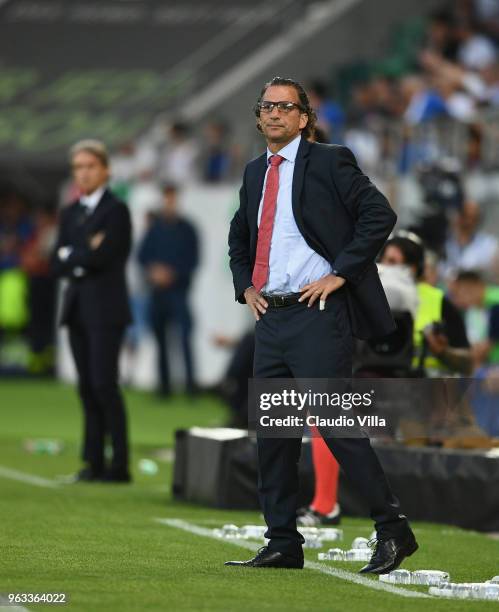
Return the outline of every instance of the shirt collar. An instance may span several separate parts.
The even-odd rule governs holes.
[[[102,186],[90,194],[86,195],[80,197],[80,203],[88,208],[92,210],[96,208],[102,197],[107,186]]]
[[[299,146],[301,139],[301,133],[297,137],[290,142],[284,147],[278,151],[277,155],[282,157],[289,162],[294,163],[296,158]],[[267,147],[267,163],[269,163],[270,156],[274,155]]]

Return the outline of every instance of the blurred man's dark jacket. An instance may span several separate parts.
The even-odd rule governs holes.
[[[69,324],[74,308],[78,308],[78,317],[81,322],[91,327],[110,326],[125,326],[131,322],[131,318],[125,274],[125,265],[131,249],[131,224],[129,211],[126,205],[115,197],[110,191],[106,190],[93,212],[87,211],[86,207],[77,201],[68,206],[62,213],[58,240],[52,259],[53,270],[56,275],[68,277],[69,283],[64,295],[60,319],[60,325]],[[90,245],[91,238],[102,231],[104,238],[98,248],[92,249]],[[59,248],[65,246],[71,247],[71,253],[65,261],[61,261],[57,254]]]

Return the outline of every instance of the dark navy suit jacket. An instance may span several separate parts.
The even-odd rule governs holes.
[[[378,275],[375,259],[395,224],[397,217],[384,196],[361,171],[352,152],[344,146],[311,143],[302,138],[295,163],[292,191],[292,208],[297,225],[308,245],[328,261],[347,282],[341,290],[345,292],[353,336],[365,339],[388,334],[396,328]],[[240,196],[240,205],[231,222],[229,236],[229,254],[236,300],[244,304],[244,290],[252,285],[251,278],[255,259],[258,230],[257,218],[267,164],[267,158],[265,153],[246,165]]]
[[[52,259],[53,272],[58,276],[66,276],[69,282],[64,294],[60,319],[61,324],[70,324],[73,309],[78,307],[80,319],[89,327],[124,326],[131,322],[131,316],[125,274],[126,263],[131,247],[131,223],[128,207],[114,196],[110,191],[106,190],[92,214],[88,215],[78,201],[71,204],[62,211],[58,238]],[[105,238],[97,249],[90,248],[91,236],[103,231]],[[62,261],[56,256],[60,246],[69,246],[73,249],[67,260]],[[85,270],[84,276],[78,276],[75,271],[80,267]]]

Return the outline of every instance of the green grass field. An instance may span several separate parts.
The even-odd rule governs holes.
[[[225,541],[213,540],[206,532],[225,523],[261,523],[258,513],[219,511],[172,501],[170,487],[172,463],[164,449],[172,446],[174,429],[194,425],[218,425],[225,421],[224,407],[203,397],[192,403],[181,397],[166,404],[144,393],[128,392],[134,483],[130,485],[82,484],[74,485],[55,485],[57,476],[77,470],[81,417],[74,389],[51,382],[1,382],[0,392],[0,592],[66,592],[70,602],[64,607],[75,611],[112,610],[207,610],[220,611],[293,610],[414,611],[436,611],[499,610],[499,603],[449,600],[417,597],[417,593],[427,593],[427,588],[404,587],[393,592],[373,588],[379,586],[377,578],[363,578],[360,584],[352,582],[361,563],[316,563],[317,551],[306,551],[306,557],[317,564],[302,571],[270,570],[247,570],[223,566],[224,560],[249,558],[251,552]],[[403,564],[408,569],[441,569],[449,572],[453,581],[484,581],[499,573],[499,543],[484,535],[441,525],[413,524],[421,550]],[[64,441],[64,451],[57,455],[31,454],[23,446],[28,438],[52,438]],[[372,529],[368,521],[346,518],[342,525],[347,546],[356,535],[368,536]],[[147,476],[136,468],[141,457],[157,460],[160,473]],[[160,522],[156,519],[182,519],[190,531]],[[319,570],[328,567],[347,571],[333,576]],[[43,607],[39,604],[23,604],[29,610]],[[42,479],[33,483],[32,476]],[[198,526],[199,533],[190,532]]]

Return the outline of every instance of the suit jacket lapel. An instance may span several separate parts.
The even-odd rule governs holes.
[[[99,201],[92,212],[89,216],[90,218],[103,208],[107,207],[106,206],[112,198],[110,193],[108,189],[106,188],[101,197]]]
[[[91,213],[87,215],[85,226],[86,230],[91,230],[93,226],[97,223],[102,216],[103,211],[105,211],[111,203],[112,203],[113,199],[109,191],[106,189],[103,194],[101,198]]]
[[[300,195],[302,191],[305,171],[307,166],[310,147],[310,143],[302,137],[296,156],[293,176],[292,191],[292,206],[296,224],[304,237],[306,234],[303,221]]]

